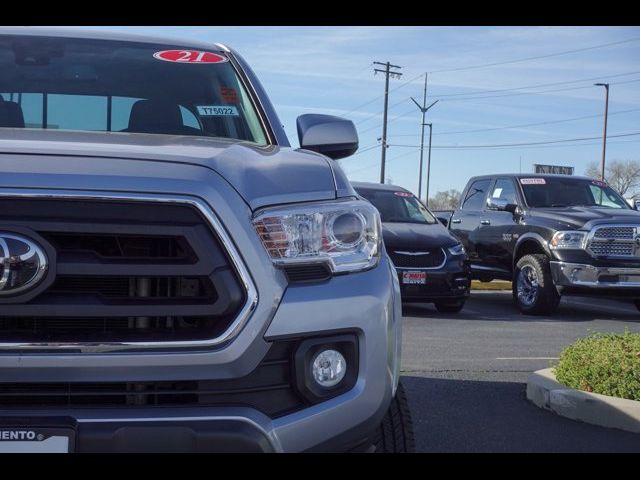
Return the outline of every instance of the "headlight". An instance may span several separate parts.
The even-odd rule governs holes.
[[[554,234],[549,244],[550,248],[555,250],[558,249],[583,249],[586,239],[587,233],[578,231],[559,231]]]
[[[379,258],[381,235],[381,225],[378,211],[370,203],[359,200],[327,202],[261,210],[254,218],[253,224],[264,246],[274,262],[278,265],[326,262],[333,272],[350,272],[362,270],[374,266]]]
[[[463,245],[461,243],[447,248],[449,249],[447,249],[451,256],[463,255],[466,253]]]

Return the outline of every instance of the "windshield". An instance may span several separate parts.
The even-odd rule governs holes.
[[[0,36],[0,134],[3,128],[19,128],[75,130],[217,137],[241,140],[265,145],[266,138],[257,113],[232,64],[223,52],[214,51],[185,50],[175,46],[101,40],[19,36]]]
[[[627,209],[631,208],[619,194],[605,183],[598,180],[593,180],[574,178],[560,178],[546,177],[526,178],[522,177],[520,181],[527,203],[531,207],[565,207],[576,206],[599,207],[622,209]]]
[[[386,191],[367,189],[358,189],[358,193],[372,203],[380,213],[382,222],[392,223],[394,222],[428,224],[433,224],[438,223],[436,219],[418,199],[410,193],[403,191]]]

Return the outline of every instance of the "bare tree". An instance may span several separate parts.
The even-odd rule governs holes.
[[[457,208],[460,201],[461,192],[455,189],[449,189],[451,190],[437,192],[434,197],[429,198],[429,208],[432,210],[451,210]]]
[[[605,174],[605,179],[610,186],[623,196],[631,196],[635,197],[638,193],[637,191],[640,186],[640,162],[636,160],[613,160],[606,165]],[[600,178],[600,168],[597,162],[592,162],[588,167],[585,173],[588,176],[598,179]]]

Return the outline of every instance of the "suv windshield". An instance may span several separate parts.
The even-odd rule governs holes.
[[[54,129],[219,137],[247,141],[263,145],[268,142],[256,111],[233,66],[224,52],[191,50],[169,45],[68,38],[0,35],[0,128]]]
[[[574,178],[565,178],[541,177],[529,178],[521,177],[520,181],[527,203],[531,207],[564,207],[577,206],[600,207],[623,209],[631,208],[619,194],[605,183],[598,180],[593,180]]]
[[[418,199],[410,193],[403,191],[389,191],[366,189],[358,189],[358,193],[372,203],[380,213],[382,222],[387,222],[429,224],[433,224],[438,223],[436,219]]]

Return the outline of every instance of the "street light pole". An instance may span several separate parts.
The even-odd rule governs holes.
[[[606,148],[607,130],[608,112],[609,90],[609,83],[594,83],[595,86],[605,86],[605,103],[604,124],[603,141],[603,145],[601,165],[601,180],[604,181],[605,179],[605,170]]]
[[[425,80],[423,97],[423,101],[421,106],[412,96],[411,99],[416,105],[422,113],[421,128],[421,135],[420,158],[419,174],[418,197],[420,200],[422,197],[422,190],[423,168],[424,139],[424,128],[426,124],[425,119],[426,112],[438,102],[438,100],[434,101],[431,105],[427,106],[426,105],[427,88],[428,78],[428,73],[425,73]],[[428,196],[426,203],[428,203]]]
[[[430,175],[431,153],[432,128],[432,123],[428,123],[429,129],[429,144],[428,151],[427,170],[426,193],[426,199],[425,203],[428,208],[429,204],[429,189]]]

